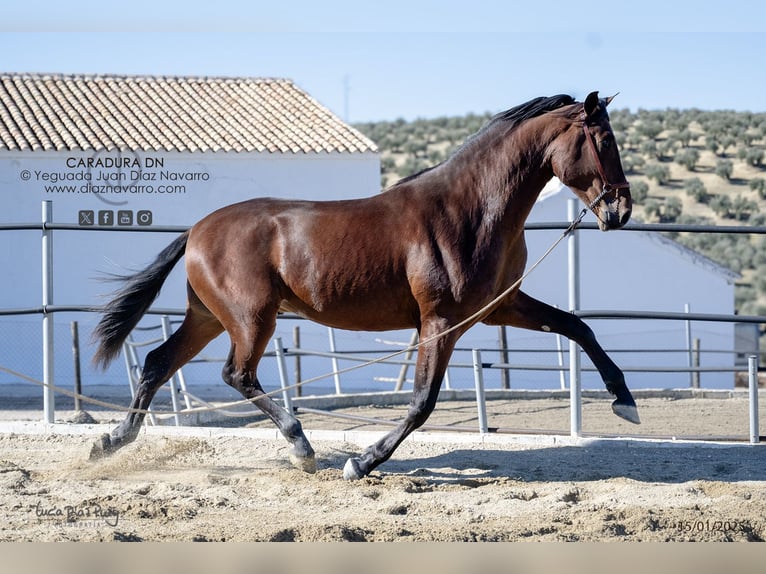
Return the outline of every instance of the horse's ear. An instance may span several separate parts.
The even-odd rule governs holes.
[[[598,95],[598,91],[592,91],[586,98],[584,104],[584,109],[586,117],[590,117],[593,113],[599,109],[600,101]]]
[[[609,105],[614,98],[620,93],[618,92],[613,95],[606,98],[605,97],[604,103],[605,107]]]

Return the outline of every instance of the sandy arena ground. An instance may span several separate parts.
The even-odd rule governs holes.
[[[103,461],[87,460],[93,439],[114,424],[57,426],[57,431],[81,434],[33,434],[34,424],[0,422],[0,541],[206,540],[211,541],[451,541],[623,540],[636,541],[709,540],[761,541],[766,538],[766,449],[743,442],[727,446],[697,442],[586,438],[578,443],[566,436],[539,438],[506,434],[422,432],[404,442],[389,461],[358,482],[342,480],[344,461],[375,440],[385,427],[298,412],[305,429],[326,429],[307,433],[317,453],[318,472],[310,476],[289,467],[286,442],[271,437],[271,425],[260,420],[238,421],[228,428],[199,428],[164,436],[155,429],[142,434],[136,442]],[[586,400],[583,409],[583,431],[611,437],[640,432],[642,436],[747,436],[747,400],[743,397],[723,399],[638,399],[643,424],[638,428],[612,416],[608,400]],[[541,429],[567,431],[569,420],[568,402],[560,399],[490,401],[489,425],[503,429]],[[468,402],[442,402],[428,423],[476,427],[475,406]],[[403,407],[366,406],[343,409],[344,413],[393,420],[402,417]],[[113,413],[95,413],[97,420],[111,419]]]

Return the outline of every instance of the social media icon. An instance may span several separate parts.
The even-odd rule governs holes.
[[[139,210],[136,214],[136,221],[138,225],[143,226],[147,226],[152,225],[153,219],[153,213],[149,210]]]
[[[91,210],[80,210],[78,213],[78,222],[80,226],[90,226],[94,225],[94,217],[95,213]]]
[[[98,224],[102,226],[110,226],[114,225],[114,211],[110,210],[103,210],[98,212]]]
[[[118,219],[118,226],[131,226],[133,223],[133,212],[130,210],[120,210],[117,215]]]

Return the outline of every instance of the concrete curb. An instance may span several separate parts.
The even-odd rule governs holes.
[[[756,446],[741,442],[686,440],[671,440],[659,438],[603,437],[575,437],[563,435],[532,435],[503,433],[443,432],[419,431],[410,435],[405,441],[417,443],[505,445],[539,447],[551,447],[556,446],[598,448],[639,448],[643,447],[664,448],[716,448]],[[140,435],[147,436],[197,438],[239,437],[261,440],[285,441],[276,429],[170,426],[143,426]],[[113,425],[101,424],[51,424],[35,421],[0,421],[0,434],[7,435],[59,435],[92,436],[108,433]],[[311,442],[343,442],[365,447],[382,438],[387,431],[361,431],[305,430],[307,437]]]

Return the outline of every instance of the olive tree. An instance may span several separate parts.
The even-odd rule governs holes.
[[[645,173],[647,177],[656,181],[658,185],[663,185],[667,183],[670,179],[670,169],[666,166],[654,163],[647,166],[645,170]]]
[[[689,171],[694,171],[699,159],[699,152],[693,148],[684,148],[675,153],[674,161],[680,165],[684,166]]]
[[[695,199],[698,203],[706,203],[709,201],[710,197],[704,184],[700,178],[695,177],[687,180],[684,183],[684,188],[687,194]]]
[[[766,199],[766,179],[759,177],[750,180],[749,185],[750,190],[756,191],[761,199]]]
[[[720,159],[716,162],[715,171],[716,175],[717,175],[723,179],[729,181],[731,178],[733,171],[733,165],[732,161],[725,159]]]

